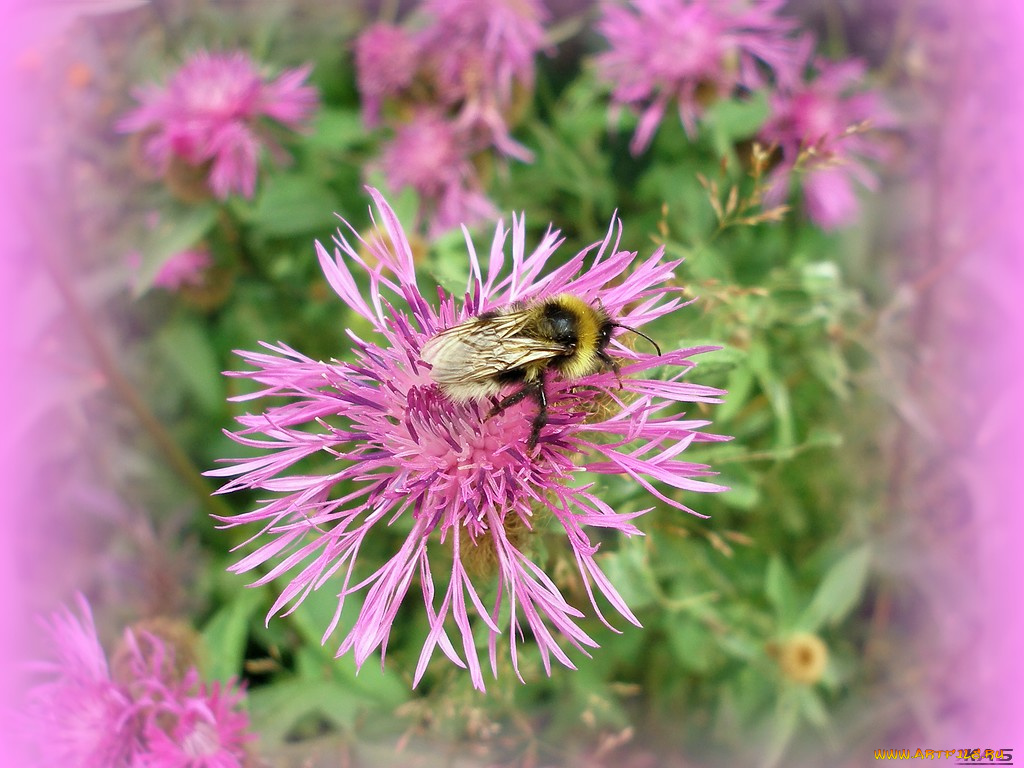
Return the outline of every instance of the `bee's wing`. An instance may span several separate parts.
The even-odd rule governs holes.
[[[516,312],[489,318],[477,318],[441,332],[426,342],[421,351],[421,358],[432,366],[431,377],[440,385],[457,385],[462,383],[486,381],[499,374],[533,363],[550,359],[567,351],[562,344],[519,335],[527,318],[526,313]]]

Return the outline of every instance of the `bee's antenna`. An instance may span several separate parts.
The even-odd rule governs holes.
[[[662,352],[658,344],[651,338],[645,334],[634,328],[620,323],[612,323],[612,326],[622,328],[642,337],[651,343],[656,350],[658,355],[661,356]]]

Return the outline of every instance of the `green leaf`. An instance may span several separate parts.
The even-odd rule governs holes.
[[[265,591],[261,588],[246,588],[238,591],[237,595],[219,610],[207,623],[202,633],[209,660],[206,677],[223,682],[241,675],[250,623],[255,613],[263,603]]]
[[[609,554],[601,558],[601,566],[608,578],[615,586],[626,603],[634,610],[640,610],[654,603],[658,594],[658,587],[644,548],[640,541],[628,540],[621,545],[620,551]]]
[[[802,615],[798,624],[799,628],[813,633],[825,624],[834,625],[842,621],[859,602],[863,593],[868,573],[871,555],[869,547],[864,545],[845,556],[831,568],[822,580],[809,605]]]
[[[788,629],[797,615],[798,594],[796,584],[790,572],[781,557],[776,555],[772,557],[767,567],[765,579],[765,595],[775,611],[780,629]]]
[[[683,668],[699,674],[707,673],[711,669],[714,652],[716,646],[712,637],[702,624],[698,618],[688,613],[676,613],[666,623],[669,645],[675,657]]]
[[[776,448],[790,449],[796,444],[796,431],[792,406],[787,386],[779,374],[775,371],[771,352],[766,344],[759,341],[751,343],[749,359],[750,366],[768,401],[775,418],[776,434]]]
[[[372,135],[367,130],[358,111],[351,109],[325,108],[318,111],[313,123],[312,133],[304,139],[308,145],[330,152],[341,152],[367,142],[368,136]]]
[[[174,321],[161,329],[155,339],[160,354],[170,365],[180,384],[194,399],[200,410],[205,413],[216,413],[224,409],[226,397],[224,378],[221,374],[221,367],[207,331],[198,321],[189,316],[179,315]]]
[[[815,426],[810,428],[803,444],[805,449],[820,448],[834,449],[843,445],[844,441],[842,433],[830,428],[822,426]]]
[[[729,492],[721,495],[721,502],[735,509],[746,510],[755,509],[761,502],[761,494],[760,481],[756,478],[744,467],[737,465],[733,465],[723,470],[716,482],[729,487]]]
[[[798,689],[797,698],[799,710],[804,719],[823,731],[827,732],[831,730],[832,722],[826,706],[816,691],[812,687],[802,686]]]
[[[330,584],[325,584],[322,588],[311,591],[303,598],[302,602],[289,616],[290,625],[298,631],[307,647],[316,648],[324,658],[333,659],[333,652],[324,647],[324,632],[338,606],[337,589],[332,589]],[[346,600],[346,616],[349,612],[349,603],[353,603],[354,608],[357,601],[350,598]]]
[[[357,669],[351,653],[341,657],[335,657],[333,645],[326,649],[308,644],[299,649],[296,655],[296,669],[304,679],[329,679],[332,684],[339,687],[360,707],[378,707],[391,710],[410,697],[411,689],[388,667],[382,668],[378,661],[369,660],[362,669]]]
[[[134,288],[134,294],[137,299],[149,290],[161,268],[174,256],[197,245],[208,233],[216,221],[217,209],[214,204],[185,208],[170,208],[162,210],[158,224],[146,234],[140,248],[142,262],[138,271]]]
[[[774,768],[779,765],[795,733],[800,717],[798,705],[793,696],[781,695],[778,701],[774,719],[769,737],[761,763],[761,768]]]
[[[748,637],[731,633],[724,633],[717,638],[718,647],[726,654],[749,663],[758,660],[763,657],[763,643],[755,641]]]
[[[841,289],[841,278],[838,266],[832,261],[818,261],[802,265],[800,272],[800,279],[803,289],[812,296],[833,296]]]
[[[752,137],[762,125],[769,115],[767,96],[766,92],[756,92],[745,100],[733,99],[720,100],[709,107],[702,121],[705,127],[711,131],[716,149],[721,155],[731,151],[732,146],[738,140]]]
[[[381,702],[389,706],[395,706],[408,697],[409,690],[388,667],[382,670],[378,664],[368,663],[361,671],[357,670],[351,657],[335,658],[336,643],[328,639],[325,645],[323,635],[333,616],[338,604],[337,590],[329,584],[320,589],[310,592],[294,612],[289,615],[289,621],[301,636],[304,644],[302,660],[311,668],[318,668],[326,663],[335,678],[344,682],[347,688],[371,701]],[[346,626],[353,620],[360,606],[358,596],[352,595],[346,599],[345,607],[339,625]]]
[[[281,743],[294,734],[304,721],[314,716],[325,719],[340,728],[350,728],[354,726],[360,707],[358,698],[335,681],[320,679],[292,679],[253,689],[248,694],[248,703],[254,729],[265,743]]]
[[[715,420],[719,423],[726,423],[732,420],[748,402],[755,385],[755,375],[745,360],[730,371],[725,387],[728,393],[724,398],[723,403],[716,407]]]
[[[333,213],[341,207],[335,193],[320,182],[303,175],[293,174],[267,176],[255,208],[248,215],[251,224],[261,235],[269,237],[286,237],[304,234],[330,232],[336,227],[337,220]]]
[[[429,272],[438,284],[446,290],[455,295],[461,295],[466,289],[470,271],[468,261],[465,257],[466,248],[464,236],[461,229],[453,229],[439,237],[433,244],[429,264]]]
[[[807,351],[807,357],[808,369],[841,400],[848,400],[850,393],[849,384],[849,373],[847,365],[840,351],[835,346],[823,346],[821,347],[813,347]]]

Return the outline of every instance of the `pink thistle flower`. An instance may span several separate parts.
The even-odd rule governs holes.
[[[222,200],[234,191],[249,198],[254,195],[260,149],[264,146],[277,154],[282,151],[270,138],[260,121],[269,119],[296,130],[301,129],[317,104],[316,90],[303,84],[312,66],[285,71],[273,81],[264,78],[253,61],[243,52],[217,54],[201,51],[195,54],[174,74],[166,87],[150,86],[135,91],[140,105],[122,118],[116,127],[123,132],[145,132],[145,156],[161,173],[166,173],[174,158],[192,166],[210,166],[207,182],[212,192]]]
[[[543,47],[545,34],[542,22],[546,17],[543,6],[534,0],[495,0],[485,3],[474,0],[426,0],[424,10],[433,17],[433,23],[421,32],[420,42],[424,54],[434,62],[440,98],[448,103],[471,101],[490,91],[493,99],[502,105],[511,103],[514,83],[532,84],[534,77],[534,58]]]
[[[771,174],[766,202],[773,205],[783,201],[787,193],[792,172],[801,171],[804,201],[809,218],[824,229],[833,229],[849,224],[855,219],[859,209],[854,181],[870,189],[877,188],[877,178],[868,165],[868,161],[882,158],[882,147],[865,131],[867,127],[885,126],[890,120],[877,92],[864,87],[865,65],[859,61],[830,62],[820,58],[816,63],[817,77],[795,89],[773,93],[770,100],[771,116],[758,135],[762,142],[778,146],[783,161]]]
[[[204,272],[210,267],[212,261],[208,252],[204,250],[186,250],[173,255],[161,266],[153,280],[153,285],[171,291],[175,291],[187,286],[195,287],[202,284]]]
[[[366,29],[358,38],[355,45],[355,58],[358,87],[361,94],[364,120],[367,126],[374,127],[379,123],[383,101],[388,98],[398,96],[411,85],[418,69],[420,52],[417,42],[403,28],[385,23],[377,23]]]
[[[249,717],[240,708],[243,695],[238,688],[223,688],[217,683],[207,686],[199,682],[197,674],[193,668],[181,685],[167,691],[160,703],[150,708],[144,729],[146,748],[137,758],[132,768],[242,768],[246,763],[246,744],[255,737],[249,731]]]
[[[665,261],[662,247],[645,260],[618,248],[618,225],[614,221],[606,237],[541,277],[563,239],[550,229],[533,252],[526,252],[524,219],[513,216],[511,231],[499,224],[485,262],[467,239],[471,276],[463,304],[442,291],[439,309],[429,305],[418,287],[410,245],[391,207],[371,188],[383,231],[351,244],[340,231],[333,255],[317,242],[317,254],[328,281],[349,308],[372,325],[376,339],[367,342],[351,333],[355,362],[316,361],[282,343],[265,345],[266,351],[238,353],[254,370],[229,374],[258,382],[261,390],[237,399],[273,398],[278,404],[240,418],[234,441],[265,454],[233,461],[209,474],[230,479],[219,492],[255,489],[276,494],[252,511],[221,520],[227,526],[258,523],[254,550],[231,567],[237,573],[274,563],[256,584],[292,575],[267,617],[291,610],[340,571],[339,606],[324,634],[324,642],[338,628],[347,596],[365,593],[359,612],[337,650],[339,656],[351,650],[359,667],[379,647],[383,659],[397,612],[417,579],[430,626],[413,679],[417,685],[435,649],[469,672],[474,686],[484,690],[484,676],[473,632],[486,626],[490,669],[497,676],[499,636],[503,636],[518,677],[519,639],[531,634],[549,675],[552,658],[574,669],[563,642],[585,654],[598,643],[580,626],[584,614],[528,554],[529,537],[538,523],[561,525],[595,614],[606,623],[599,596],[630,623],[640,623],[600,567],[591,531],[614,530],[629,536],[641,534],[633,521],[649,509],[619,514],[592,492],[593,483],[579,482],[583,472],[629,477],[666,505],[692,512],[662,488],[707,492],[724,488],[699,479],[713,473],[706,467],[679,458],[692,442],[726,439],[699,431],[709,423],[676,414],[680,403],[719,402],[722,391],[681,381],[702,348],[682,349],[659,355],[634,352],[614,339],[609,350],[622,362],[619,374],[606,370],[571,382],[548,376],[548,420],[532,453],[528,448],[536,407],[525,401],[490,416],[491,402],[455,402],[438,388],[420,354],[425,343],[443,330],[502,306],[568,293],[601,307],[622,323],[638,328],[681,307],[684,302],[669,281],[679,261]],[[390,559],[366,577],[356,577],[356,561],[365,539],[393,526],[407,532]],[[309,456],[332,460],[334,469],[322,474],[306,474],[296,466]],[[496,570],[484,586],[472,574],[474,565],[489,558]],[[662,366],[675,371],[666,379],[651,377]],[[485,605],[481,585],[495,592],[493,603]],[[368,299],[356,286],[368,280]]]
[[[421,199],[424,217],[432,223],[428,235],[434,237],[461,224],[471,226],[482,221],[495,218],[497,210],[482,191],[475,168],[466,154],[468,146],[459,127],[431,110],[419,110],[411,121],[399,127],[393,140],[385,146],[381,161],[390,188],[395,192],[410,186]]]
[[[529,150],[511,138],[508,124],[516,108],[516,87],[532,88],[535,74],[535,57],[544,45],[545,34],[542,21],[547,17],[543,7],[534,0],[499,0],[483,3],[472,0],[427,0],[424,10],[433,17],[433,22],[420,33],[418,40],[422,54],[429,67],[438,99],[444,106],[457,110],[457,121],[466,136],[472,136],[474,146],[481,148],[492,145],[500,152],[524,162],[531,162],[533,157]]]
[[[45,767],[76,768],[242,768],[246,756],[245,745],[250,739],[248,716],[239,709],[243,694],[237,686],[204,685],[194,666],[180,674],[175,670],[174,651],[160,636],[144,631],[139,637],[126,629],[123,644],[127,653],[116,680],[111,675],[107,658],[99,642],[88,603],[79,596],[80,620],[67,610],[55,615],[47,626],[57,648],[56,661],[35,665],[51,679],[31,689],[29,710],[33,738]]]
[[[141,730],[144,746],[135,757],[132,768],[242,768],[246,760],[246,744],[255,737],[249,731],[249,717],[241,708],[244,692],[233,683],[223,688],[218,682],[208,686],[201,680],[195,667],[177,673],[173,649],[166,645],[160,636],[144,631],[138,636],[129,629],[125,635],[132,690],[143,719]]]
[[[775,16],[783,0],[632,0],[627,6],[607,5],[598,26],[612,48],[596,57],[599,75],[613,86],[612,100],[616,108],[626,107],[640,111],[640,120],[630,146],[635,155],[646,150],[670,103],[674,101],[686,132],[692,135],[708,101],[732,95],[738,88],[755,89],[766,83],[765,72],[773,73],[777,82],[785,88],[799,76],[798,46],[792,35],[794,22]]]
[[[54,661],[37,663],[35,667],[47,679],[30,691],[28,721],[31,741],[37,746],[42,768],[127,768],[129,761],[140,745],[136,708],[128,692],[111,678],[106,656],[100,644],[90,607],[84,598],[78,597],[79,619],[67,608],[56,614],[45,624],[56,654]]]

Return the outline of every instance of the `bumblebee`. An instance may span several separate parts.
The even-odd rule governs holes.
[[[421,350],[421,359],[432,366],[430,376],[448,397],[457,402],[475,401],[498,395],[509,386],[518,387],[496,402],[489,416],[495,415],[529,397],[536,401],[537,409],[527,447],[533,449],[548,418],[548,402],[544,378],[552,369],[567,380],[574,380],[602,370],[619,370],[607,351],[615,328],[625,328],[650,341],[660,356],[661,350],[654,341],[637,330],[613,321],[603,306],[594,306],[572,294],[560,294],[547,299],[517,303],[487,312],[441,332],[427,341]]]

